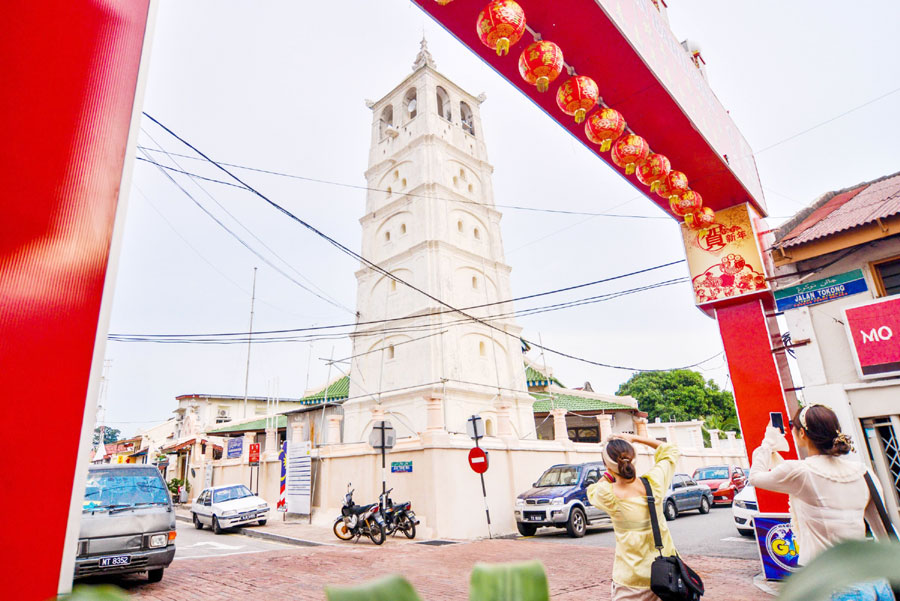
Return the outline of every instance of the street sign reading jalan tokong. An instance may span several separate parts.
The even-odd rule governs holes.
[[[821,303],[867,291],[867,286],[861,268],[836,276],[778,290],[774,292],[777,310],[781,311]]]
[[[411,473],[413,469],[412,461],[396,461],[391,463],[391,473]]]

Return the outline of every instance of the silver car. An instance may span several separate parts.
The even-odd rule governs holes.
[[[162,579],[164,570],[174,559],[176,530],[175,515],[168,490],[158,469],[152,466],[124,464],[91,467],[88,473],[78,543],[74,577],[78,579],[90,576],[147,572],[149,581],[156,582]]]
[[[664,499],[664,514],[667,520],[675,520],[681,511],[697,509],[702,514],[708,514],[713,503],[713,494],[709,486],[695,482],[688,474],[675,474],[671,485]]]
[[[223,529],[247,524],[251,522],[257,522],[263,526],[267,521],[269,507],[263,499],[255,495],[243,484],[218,486],[203,490],[192,505],[192,519],[196,529],[202,529],[204,525],[211,527],[216,534],[221,533]]]

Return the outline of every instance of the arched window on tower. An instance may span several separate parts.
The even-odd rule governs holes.
[[[393,126],[393,109],[392,105],[388,105],[382,110],[381,117],[379,123],[379,133],[382,138],[385,136],[387,128]]]
[[[473,289],[477,289],[478,287],[478,279],[476,276],[472,276],[472,287]]]
[[[401,235],[405,235],[407,231],[407,228],[405,224],[406,223],[402,224],[401,223],[400,229]]]
[[[394,359],[395,357],[395,349],[393,345],[389,345],[387,349],[387,359]]]
[[[416,117],[417,113],[417,92],[416,88],[412,88],[408,90],[405,96],[405,104],[407,115],[407,119],[412,119]]]
[[[448,121],[452,121],[450,99],[448,94],[445,89],[439,86],[436,89],[437,111],[438,115]]]
[[[463,222],[460,220],[457,222],[458,232],[463,232],[464,226],[463,227]]]
[[[464,102],[460,102],[460,117],[463,130],[471,135],[475,136],[474,123],[474,116],[472,111],[468,104]]]
[[[480,232],[479,228],[474,228],[473,233],[473,235],[476,240],[480,240],[481,239]]]

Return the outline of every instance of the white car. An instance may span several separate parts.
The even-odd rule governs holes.
[[[226,485],[204,489],[191,506],[193,525],[198,529],[202,529],[204,525],[210,526],[216,534],[221,533],[223,529],[242,525],[255,521],[262,525],[266,523],[269,510],[268,504],[261,498],[255,495],[244,485]]]
[[[732,511],[735,525],[739,533],[744,536],[751,536],[754,534],[753,519],[759,512],[755,488],[750,485],[746,485],[734,498],[734,502],[732,506]]]

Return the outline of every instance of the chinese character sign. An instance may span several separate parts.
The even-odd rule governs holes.
[[[702,305],[768,289],[762,257],[752,223],[751,207],[746,203],[716,212],[715,223],[708,228],[692,230],[682,223],[682,230],[696,303]]]

